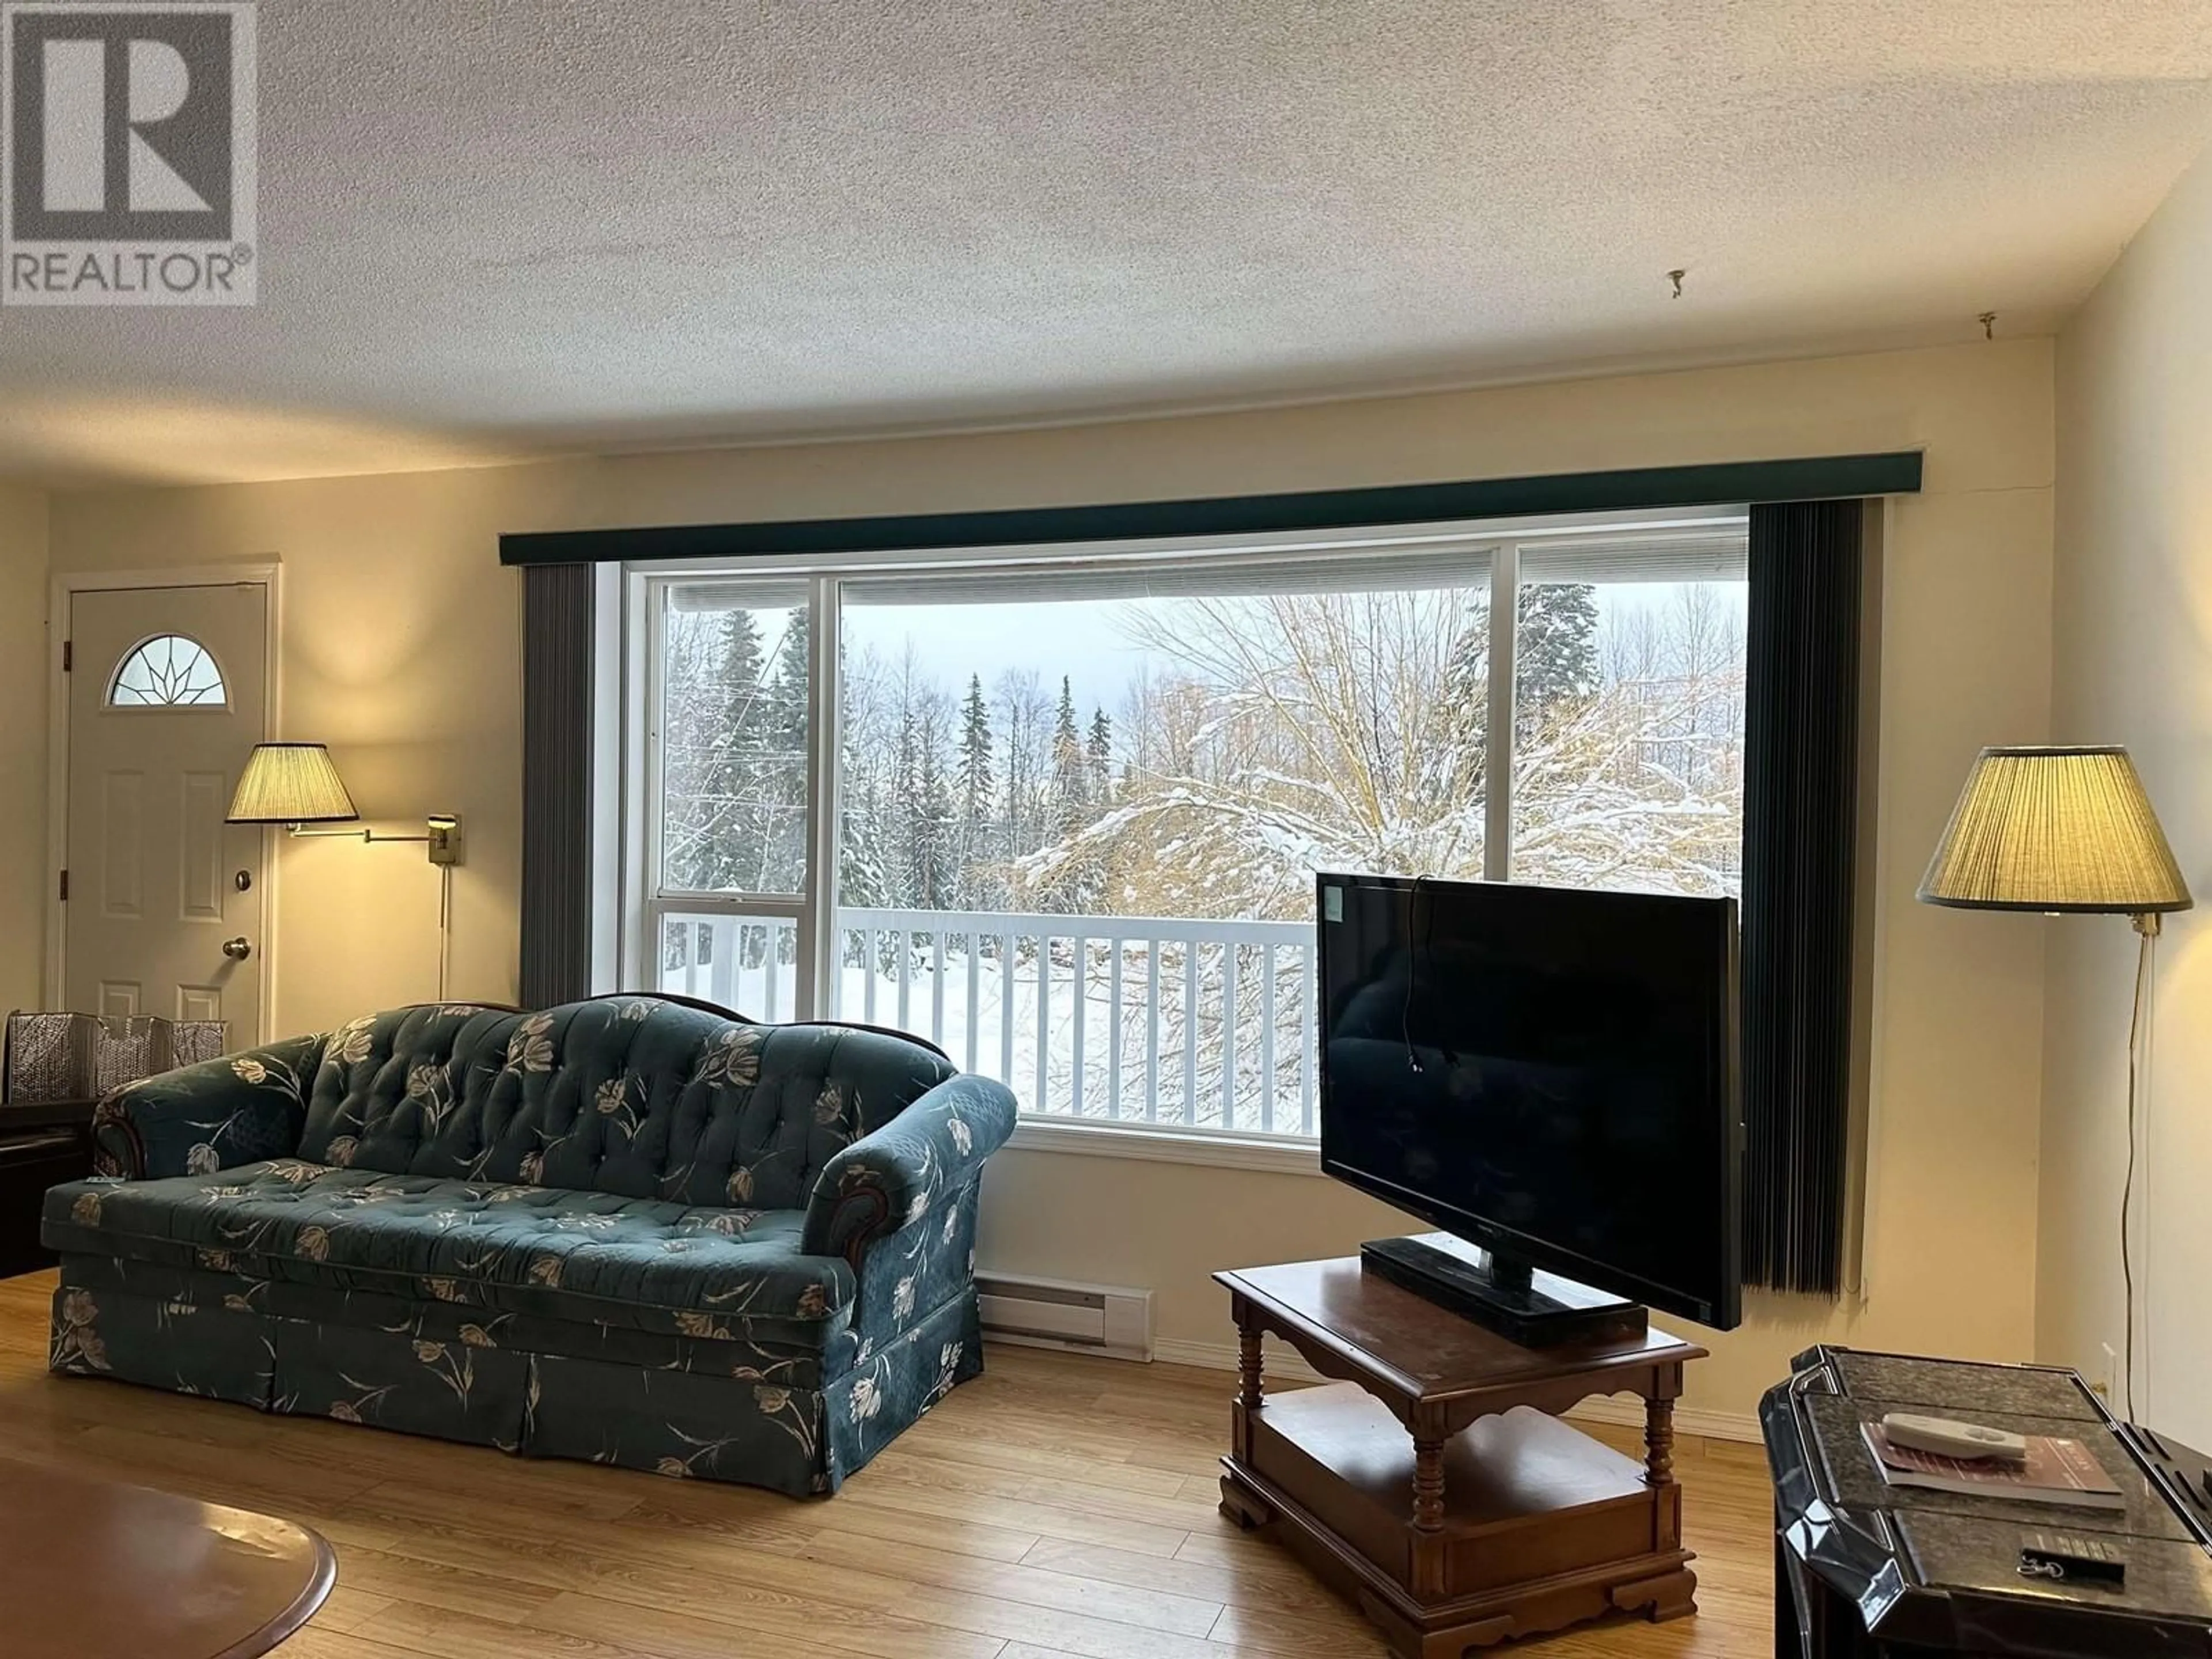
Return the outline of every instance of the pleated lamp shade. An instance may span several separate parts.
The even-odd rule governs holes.
[[[226,821],[234,823],[299,823],[357,821],[358,813],[325,745],[318,743],[266,743],[256,745],[240,779]]]
[[[1978,757],[1918,891],[1923,902],[1960,908],[2068,913],[2145,914],[2186,909],[2192,899],[2127,750],[2118,746],[1984,749]]]

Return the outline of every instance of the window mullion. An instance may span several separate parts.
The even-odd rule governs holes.
[[[1511,866],[1512,795],[1520,546],[1509,541],[1495,549],[1492,559],[1484,769],[1486,808],[1483,877],[1494,882],[1510,879]]]
[[[836,981],[840,956],[835,921],[840,845],[838,805],[841,704],[840,690],[841,583],[833,576],[820,576],[811,582],[807,785],[808,859],[799,944],[799,1001],[810,1018],[830,1018],[837,1014]]]
[[[664,953],[666,948],[667,917],[672,907],[654,893],[647,892],[638,910],[638,937],[635,942],[638,970],[631,983],[647,992],[661,989],[664,975]]]
[[[641,649],[641,658],[632,665],[625,685],[635,689],[637,702],[625,733],[636,744],[642,798],[625,817],[637,832],[625,848],[626,873],[631,886],[635,934],[632,939],[629,982],[650,990],[661,982],[665,907],[658,902],[662,885],[664,739],[662,695],[665,639],[662,617],[661,583],[653,578],[638,578],[625,585],[625,631],[632,648]]]

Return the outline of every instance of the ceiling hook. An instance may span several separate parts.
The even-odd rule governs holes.
[[[1678,268],[1668,271],[1667,275],[1672,284],[1673,292],[1670,297],[1678,300],[1682,297],[1683,289],[1683,279],[1686,274],[1686,268]]]
[[[1978,314],[1978,320],[1983,328],[1985,340],[1992,340],[1994,337],[1993,330],[1997,313],[1993,311],[1985,311]]]

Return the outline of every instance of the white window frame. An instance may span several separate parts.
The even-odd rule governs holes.
[[[838,640],[845,585],[933,570],[959,575],[1031,573],[1048,580],[1054,568],[1205,561],[1210,568],[1237,571],[1365,552],[1486,552],[1491,587],[1488,698],[1494,749],[1486,801],[1484,879],[1510,878],[1512,836],[1512,757],[1518,604],[1523,547],[1595,532],[1647,534],[1656,543],[1693,540],[1743,529],[1747,508],[1718,507],[1630,514],[1595,514],[1281,534],[830,555],[762,556],[737,561],[642,561],[623,565],[621,577],[619,749],[621,901],[614,960],[622,988],[657,986],[663,918],[673,913],[792,921],[797,930],[797,1006],[777,1018],[826,1018],[815,965],[836,957],[835,883],[840,842]],[[657,733],[665,590],[704,581],[789,586],[797,578],[808,584],[809,653],[807,874],[801,895],[684,891],[661,886],[661,769]],[[1035,1149],[1319,1176],[1318,1138],[1279,1133],[1260,1134],[1126,1120],[1077,1119],[1024,1111],[1011,1144]]]
[[[837,636],[839,579],[811,575],[805,581],[809,653],[807,877],[799,894],[671,889],[662,881],[665,777],[657,723],[663,703],[662,671],[667,590],[705,580],[741,585],[753,580],[789,589],[792,576],[746,568],[735,571],[632,572],[625,586],[625,631],[635,686],[635,742],[626,742],[621,775],[626,788],[635,780],[636,808],[623,814],[635,826],[636,867],[625,872],[624,888],[635,895],[621,954],[625,984],[646,988],[659,980],[658,957],[666,917],[680,915],[790,921],[797,935],[795,1006],[766,1011],[772,1020],[823,1018],[814,968],[831,943],[835,908],[824,901],[825,877],[834,883],[836,844],[836,653],[823,650],[823,641]]]

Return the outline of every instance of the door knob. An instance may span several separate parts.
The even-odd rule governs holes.
[[[224,957],[234,961],[243,961],[252,955],[252,946],[246,938],[240,936],[225,941],[221,948]]]

